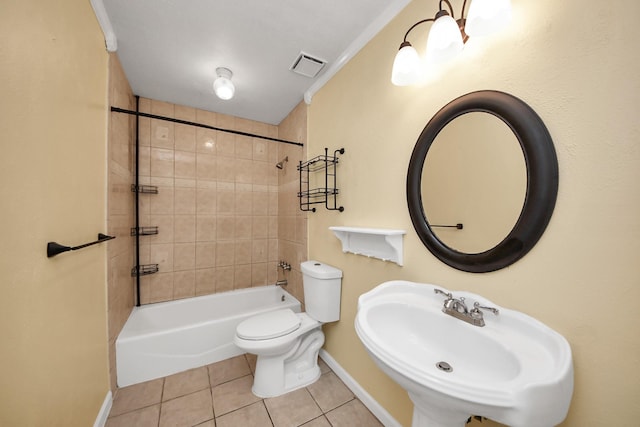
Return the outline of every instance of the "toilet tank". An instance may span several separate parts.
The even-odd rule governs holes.
[[[341,285],[342,271],[336,268],[314,260],[310,260],[301,263],[301,269],[303,277],[305,312],[312,318],[321,322],[333,322],[339,320],[340,316]]]

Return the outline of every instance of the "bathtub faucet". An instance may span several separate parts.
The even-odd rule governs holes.
[[[287,278],[282,280],[277,280],[275,284],[277,286],[287,286],[288,284]]]

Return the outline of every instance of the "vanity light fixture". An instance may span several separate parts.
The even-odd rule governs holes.
[[[213,84],[213,88],[215,93],[219,98],[223,100],[227,100],[231,99],[234,95],[235,87],[231,79],[233,74],[229,68],[219,67],[215,69],[217,77]]]
[[[471,0],[467,16],[465,19],[465,9],[468,1],[464,0],[459,19],[455,18],[453,8],[449,0],[439,0],[439,9],[434,18],[430,18],[419,21],[410,27],[406,33],[394,61],[391,80],[394,85],[404,86],[416,83],[420,77],[421,61],[416,49],[407,40],[409,33],[418,25],[428,22],[433,23],[428,35],[426,51],[426,63],[428,67],[450,60],[462,51],[464,44],[469,37],[484,36],[501,30],[509,21],[511,17],[511,0]],[[442,8],[444,2],[448,7],[448,11]]]

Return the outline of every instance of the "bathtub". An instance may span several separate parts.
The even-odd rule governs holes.
[[[301,305],[298,300],[278,286],[271,285],[136,307],[132,311],[116,341],[117,386],[122,387],[162,377],[186,370],[217,362],[244,353],[232,343],[238,323],[253,315],[288,307],[295,312],[301,312]]]

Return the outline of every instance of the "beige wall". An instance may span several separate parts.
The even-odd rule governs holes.
[[[96,239],[99,232],[106,232],[107,55],[102,34],[88,1],[66,0],[55,2],[21,0],[3,2],[0,17],[0,36],[2,43],[0,58],[0,130],[2,137],[2,155],[0,159],[0,234],[2,241],[0,248],[0,334],[0,426],[92,426],[109,389],[106,304],[106,243],[48,259],[45,254],[47,241],[56,241],[65,245],[76,245]]]
[[[403,279],[439,284],[450,289],[466,290],[481,294],[500,305],[527,312],[563,334],[573,347],[576,388],[566,426],[634,425],[640,415],[640,336],[635,328],[640,323],[640,270],[637,257],[640,250],[640,167],[640,131],[637,114],[640,97],[640,61],[632,42],[640,38],[636,19],[640,14],[640,5],[632,0],[616,3],[541,0],[513,2],[514,19],[507,31],[486,40],[470,40],[465,54],[438,84],[401,88],[389,84],[392,61],[405,32],[414,22],[424,18],[424,2],[414,1],[315,96],[309,110],[309,157],[320,153],[324,146],[347,148],[339,167],[339,185],[344,213],[322,211],[309,215],[309,255],[344,270],[341,322],[326,327],[328,352],[406,427],[410,424],[412,406],[405,393],[372,364],[352,328],[358,296],[386,280]],[[415,141],[430,117],[449,101],[465,93],[482,89],[504,90],[526,101],[542,117],[553,138],[559,159],[560,183],[556,208],[546,232],[530,253],[511,267],[492,273],[474,274],[457,271],[436,260],[419,241],[408,215],[405,190],[406,170]],[[404,267],[342,252],[339,242],[327,229],[331,224],[406,229]],[[420,52],[424,47],[417,31],[410,38]]]

